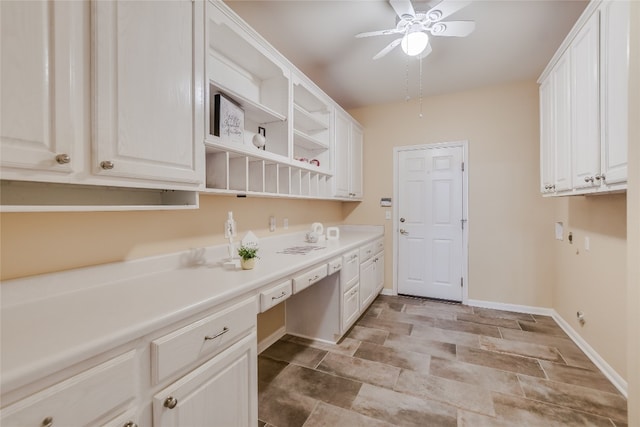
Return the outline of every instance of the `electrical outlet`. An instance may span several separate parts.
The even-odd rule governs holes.
[[[390,220],[392,216],[391,215],[391,211],[387,210],[386,212],[385,210],[385,218],[386,220]]]
[[[272,232],[276,231],[276,220],[275,216],[270,216],[269,219],[269,231]]]
[[[289,223],[288,218],[284,218],[283,221],[283,229],[288,229],[289,225]]]
[[[586,251],[590,251],[590,238],[587,236],[585,236],[584,239],[584,246]]]

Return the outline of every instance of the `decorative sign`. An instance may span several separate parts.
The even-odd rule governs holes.
[[[213,122],[213,135],[217,136],[227,142],[238,143],[242,144],[244,141],[244,111],[234,102],[222,94],[215,94],[214,99],[214,104],[212,109],[214,113]]]

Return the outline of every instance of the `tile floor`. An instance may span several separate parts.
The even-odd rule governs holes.
[[[416,298],[380,296],[337,346],[286,336],[264,351],[258,359],[260,426],[292,427],[297,426],[474,426],[627,426],[626,400],[550,317],[471,307]]]

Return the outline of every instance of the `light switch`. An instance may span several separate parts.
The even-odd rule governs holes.
[[[563,223],[561,222],[556,222],[555,225],[555,239],[558,240],[562,241],[563,239]]]
[[[587,236],[585,236],[584,241],[584,246],[586,251],[590,251],[590,238]]]
[[[270,216],[269,219],[269,228],[270,232],[274,232],[276,229],[276,220],[275,216]]]
[[[391,215],[391,211],[387,210],[386,212],[385,210],[385,218],[386,220],[390,220],[392,216]]]

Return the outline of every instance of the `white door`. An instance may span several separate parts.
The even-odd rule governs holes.
[[[397,185],[398,215],[396,219],[398,232],[397,239],[397,286],[399,294],[403,294],[457,301],[462,301],[463,268],[464,264],[463,231],[464,224],[463,185],[463,145],[453,146],[448,145],[399,151],[397,159]]]

